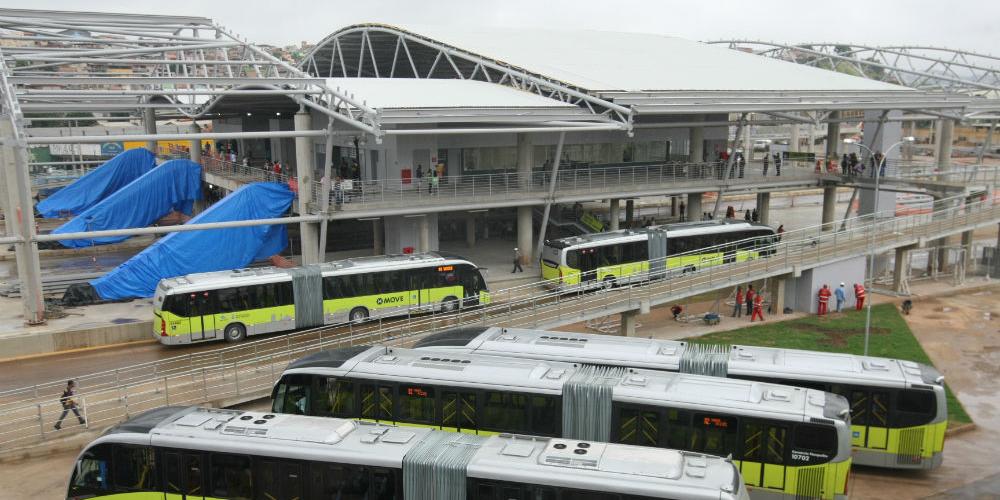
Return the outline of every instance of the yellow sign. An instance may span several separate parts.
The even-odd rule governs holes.
[[[192,142],[184,140],[162,140],[157,142],[157,150],[155,154],[164,156],[168,155],[172,152],[180,149],[187,150]],[[146,141],[126,141],[123,144],[125,150],[146,147]],[[203,151],[208,146],[215,150],[214,140],[208,139],[200,140]]]

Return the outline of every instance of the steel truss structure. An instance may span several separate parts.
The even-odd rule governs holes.
[[[392,26],[380,24],[360,24],[341,29],[323,39],[305,56],[299,67],[316,77],[402,78],[467,79],[503,85],[582,107],[597,116],[609,119],[621,124],[623,129],[631,130],[633,109],[591,94],[586,89],[498,60],[489,58]]]
[[[1000,111],[1000,57],[967,51],[929,46],[870,46],[846,43],[804,43],[795,45],[756,40],[719,40],[706,43],[724,44],[733,49],[748,50],[760,55],[820,68],[839,71],[867,78],[901,85],[928,92],[965,95],[983,98],[987,101],[973,100],[969,105],[964,118],[979,118],[986,113]]]

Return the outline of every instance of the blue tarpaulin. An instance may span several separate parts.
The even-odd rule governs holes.
[[[140,147],[123,152],[37,204],[38,210],[44,218],[54,218],[78,215],[97,203],[149,171],[156,165],[154,153]]]
[[[105,275],[90,283],[103,300],[113,300],[152,296],[160,279],[195,273],[241,268],[253,262],[279,253],[287,245],[287,231],[285,225],[269,225],[171,233]],[[280,217],[288,210],[294,197],[287,185],[267,182],[246,185],[210,207],[191,220],[186,225],[203,223]]]
[[[86,210],[78,216],[54,230],[52,234],[60,234],[90,231],[145,227],[150,225],[173,211],[180,211],[190,216],[194,200],[201,200],[201,165],[189,160],[178,159],[166,162],[143,175]],[[126,240],[128,236],[72,240],[59,240],[62,245],[72,248],[88,247],[94,245],[115,243]]]

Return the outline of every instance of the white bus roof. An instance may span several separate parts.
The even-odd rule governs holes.
[[[271,266],[189,274],[184,276],[162,279],[157,288],[168,293],[182,293],[223,288],[251,284],[270,283],[291,280],[291,268],[282,268]],[[351,258],[319,264],[322,274],[326,274],[342,272],[346,273],[404,269],[436,264],[463,263],[471,263],[464,258],[446,253],[431,252],[419,254],[395,254],[391,255]]]
[[[92,443],[117,442],[305,460],[401,468],[404,456],[435,431],[424,428],[398,427],[343,419],[190,407],[186,408],[162,408],[123,423]],[[721,492],[732,492],[740,483],[735,467],[727,460],[709,455],[671,450],[553,438],[541,438],[504,434],[490,438],[449,432],[444,446],[459,442],[478,449],[467,464],[467,476],[480,478],[564,487],[621,491],[636,494],[667,493],[673,498],[718,499]],[[580,442],[588,443],[584,453],[575,453]]]
[[[462,353],[446,353],[423,350],[374,346],[368,349],[348,348],[349,359],[330,355],[334,350],[309,355],[290,364],[285,374],[304,373],[388,380],[409,384],[424,384],[531,392],[546,394],[561,394],[564,383],[578,370],[578,364]],[[724,411],[738,409],[746,414],[797,421],[807,421],[810,417],[824,418],[823,409],[827,395],[821,391],[768,383],[630,368],[613,387],[614,399],[645,404],[659,403],[701,411]]]
[[[498,356],[512,356],[531,359],[586,363],[677,371],[687,346],[686,342],[678,341],[524,329],[489,327],[447,331],[422,339],[416,346],[427,349],[455,351]],[[728,362],[728,373],[736,376],[767,377],[794,380],[798,379],[834,383],[855,383],[891,387],[905,387],[909,384],[924,384],[930,382],[924,374],[936,374],[930,367],[910,361],[836,353],[737,345],[732,346]]]

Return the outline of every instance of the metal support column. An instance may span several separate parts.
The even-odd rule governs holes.
[[[552,202],[557,184],[559,167],[561,162],[561,156],[564,144],[565,136],[565,132],[560,132],[558,140],[549,181],[549,191],[543,211],[543,216],[541,221],[540,230],[538,237],[538,242],[532,254],[532,260],[536,262],[540,260],[546,234],[548,221],[550,215]]]
[[[330,194],[332,183],[332,154],[334,131],[334,123],[332,119],[328,121],[326,141],[324,147],[324,155],[323,176],[321,180],[320,187],[319,213],[325,216],[320,224],[318,251],[321,260],[325,261],[326,250],[327,246],[327,236],[329,221]]]
[[[384,254],[384,232],[383,223],[381,218],[376,218],[372,220],[373,236],[373,255],[379,256]]]
[[[14,126],[7,117],[0,121],[0,137],[3,141],[2,154],[2,165],[8,198],[5,217],[16,222],[8,225],[11,232],[7,235],[21,238],[19,242],[15,243],[15,253],[18,275],[21,285],[21,294],[25,324],[30,325],[45,324],[45,306],[42,291],[39,256],[37,243],[33,241],[36,231],[33,202],[31,194],[31,182],[27,162],[28,155],[26,146],[15,134]]]
[[[157,133],[156,115],[155,108],[145,108],[143,111],[143,122],[145,133],[149,135]],[[153,152],[154,154],[158,154],[157,147],[157,141],[154,139],[149,139],[146,143],[146,148]]]
[[[312,198],[313,165],[312,156],[312,139],[308,137],[295,137],[296,161],[295,167],[298,185],[298,211],[300,215],[306,215],[311,212]],[[303,222],[300,225],[301,259],[303,265],[319,263],[321,261],[319,253],[319,228],[317,223]],[[298,111],[294,117],[294,126],[297,131],[309,130],[311,125],[311,117],[309,113],[304,111]]]
[[[756,207],[760,223],[765,224],[769,224],[769,213],[771,192],[762,192],[757,194],[756,199]]]

